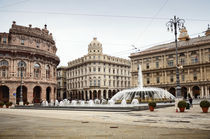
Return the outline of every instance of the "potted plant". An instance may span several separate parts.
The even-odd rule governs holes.
[[[10,103],[10,102],[6,102],[5,104],[7,109],[8,107],[9,109]]]
[[[154,109],[156,106],[156,102],[152,101],[153,102],[149,102],[148,104],[150,111],[154,111]]]
[[[0,108],[3,108],[4,104],[4,102],[0,102]]]
[[[28,101],[24,104],[29,105],[29,102]]]
[[[186,101],[182,100],[178,102],[178,106],[180,110],[180,112],[184,112],[187,105]]]
[[[205,114],[206,112],[207,114],[208,110],[209,106],[210,108],[210,102],[206,100],[202,100],[200,103],[200,106]]]
[[[12,106],[13,102],[9,102],[9,106]]]

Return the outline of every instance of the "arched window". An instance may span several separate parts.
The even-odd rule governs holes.
[[[45,68],[46,70],[46,78],[50,78],[50,66],[48,65],[47,64]]]
[[[35,63],[34,66],[34,77],[36,78],[40,78],[41,73],[41,69],[39,64],[37,63]]]
[[[0,77],[7,77],[8,75],[8,70],[9,66],[8,61],[4,60],[3,60],[1,61],[0,62]]]
[[[26,63],[24,61],[20,61],[18,64],[18,77],[21,77],[21,71],[24,78],[26,75]]]

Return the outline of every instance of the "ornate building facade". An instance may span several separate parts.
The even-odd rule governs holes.
[[[125,59],[110,56],[103,54],[102,49],[102,45],[98,40],[97,42],[97,38],[94,38],[92,42],[88,45],[88,54],[78,59],[71,61],[68,63],[68,67],[66,68],[67,98],[72,100],[73,99],[85,100],[96,99],[109,99],[120,90],[131,87],[130,86],[130,61]]]
[[[47,29],[47,25],[45,25],[44,29],[36,28],[32,28],[32,24],[28,27],[17,25],[15,21],[14,21],[8,33],[0,33],[0,101],[6,102],[10,101],[18,104],[20,100],[20,86],[22,85],[23,102],[35,103],[39,103],[41,100],[45,100],[49,101],[55,99],[55,92],[57,91],[56,72],[56,68],[59,63],[59,59],[56,55],[57,49],[51,33]]]
[[[66,67],[60,66],[62,67],[58,67],[57,70],[57,96],[56,96],[58,100],[62,100],[66,98],[67,98],[66,87]]]
[[[210,97],[210,28],[206,31],[205,36],[200,37],[200,36],[190,39],[188,34],[186,28],[182,28],[180,32],[178,44],[178,57],[179,65],[176,65],[175,42],[160,45],[152,47],[146,50],[137,53],[133,53],[130,55],[131,61],[132,86],[137,86],[138,75],[138,63],[142,66],[144,86],[149,86],[158,87],[166,89],[174,95],[176,94],[176,66],[179,66],[180,80],[181,90],[182,96],[186,98],[188,93],[195,98],[199,97],[203,98]]]

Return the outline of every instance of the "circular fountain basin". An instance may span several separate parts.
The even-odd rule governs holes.
[[[170,102],[175,100],[175,97],[170,93],[166,90],[160,88],[148,87],[138,87],[140,88],[135,88],[124,90],[121,91],[116,94],[111,98],[116,104],[125,103],[124,101],[125,99],[127,104],[133,103],[132,102],[133,98],[134,99],[139,101],[139,103],[146,103],[151,101],[162,102]],[[135,103],[137,103],[136,101]]]

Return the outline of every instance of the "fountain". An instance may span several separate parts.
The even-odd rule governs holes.
[[[169,102],[174,101],[175,97],[172,94],[165,90],[160,88],[150,87],[143,87],[143,83],[141,67],[139,64],[138,81],[139,84],[137,88],[127,89],[128,90],[123,90],[114,95],[111,99],[112,100],[117,103],[121,103],[122,105],[122,101],[126,100],[126,102],[130,104],[131,103],[133,102],[134,104],[133,100],[135,100],[135,105],[136,103],[137,105],[137,101],[136,100],[138,100],[138,103],[143,103],[152,101],[161,102]]]
[[[151,101],[155,101],[159,103],[158,105],[161,107],[170,106],[175,104],[171,103],[166,103],[167,102],[174,102],[175,97],[167,91],[163,89],[159,88],[149,87],[145,87],[144,88],[143,83],[141,67],[139,64],[138,81],[139,84],[138,87],[124,90],[121,91],[116,94],[109,100],[104,99],[100,100],[98,99],[86,101],[82,100],[72,100],[71,102],[67,99],[65,99],[61,101],[55,100],[55,105],[51,99],[51,103],[47,104],[49,103],[46,101],[42,101],[42,106],[46,106],[54,108],[55,106],[56,108],[61,107],[62,109],[67,108],[65,109],[73,108],[75,111],[75,107],[79,109],[86,109],[91,110],[89,109],[98,110],[104,110],[113,111],[138,110],[146,109],[148,108],[147,103]],[[164,103],[160,103],[163,102],[165,102]]]

